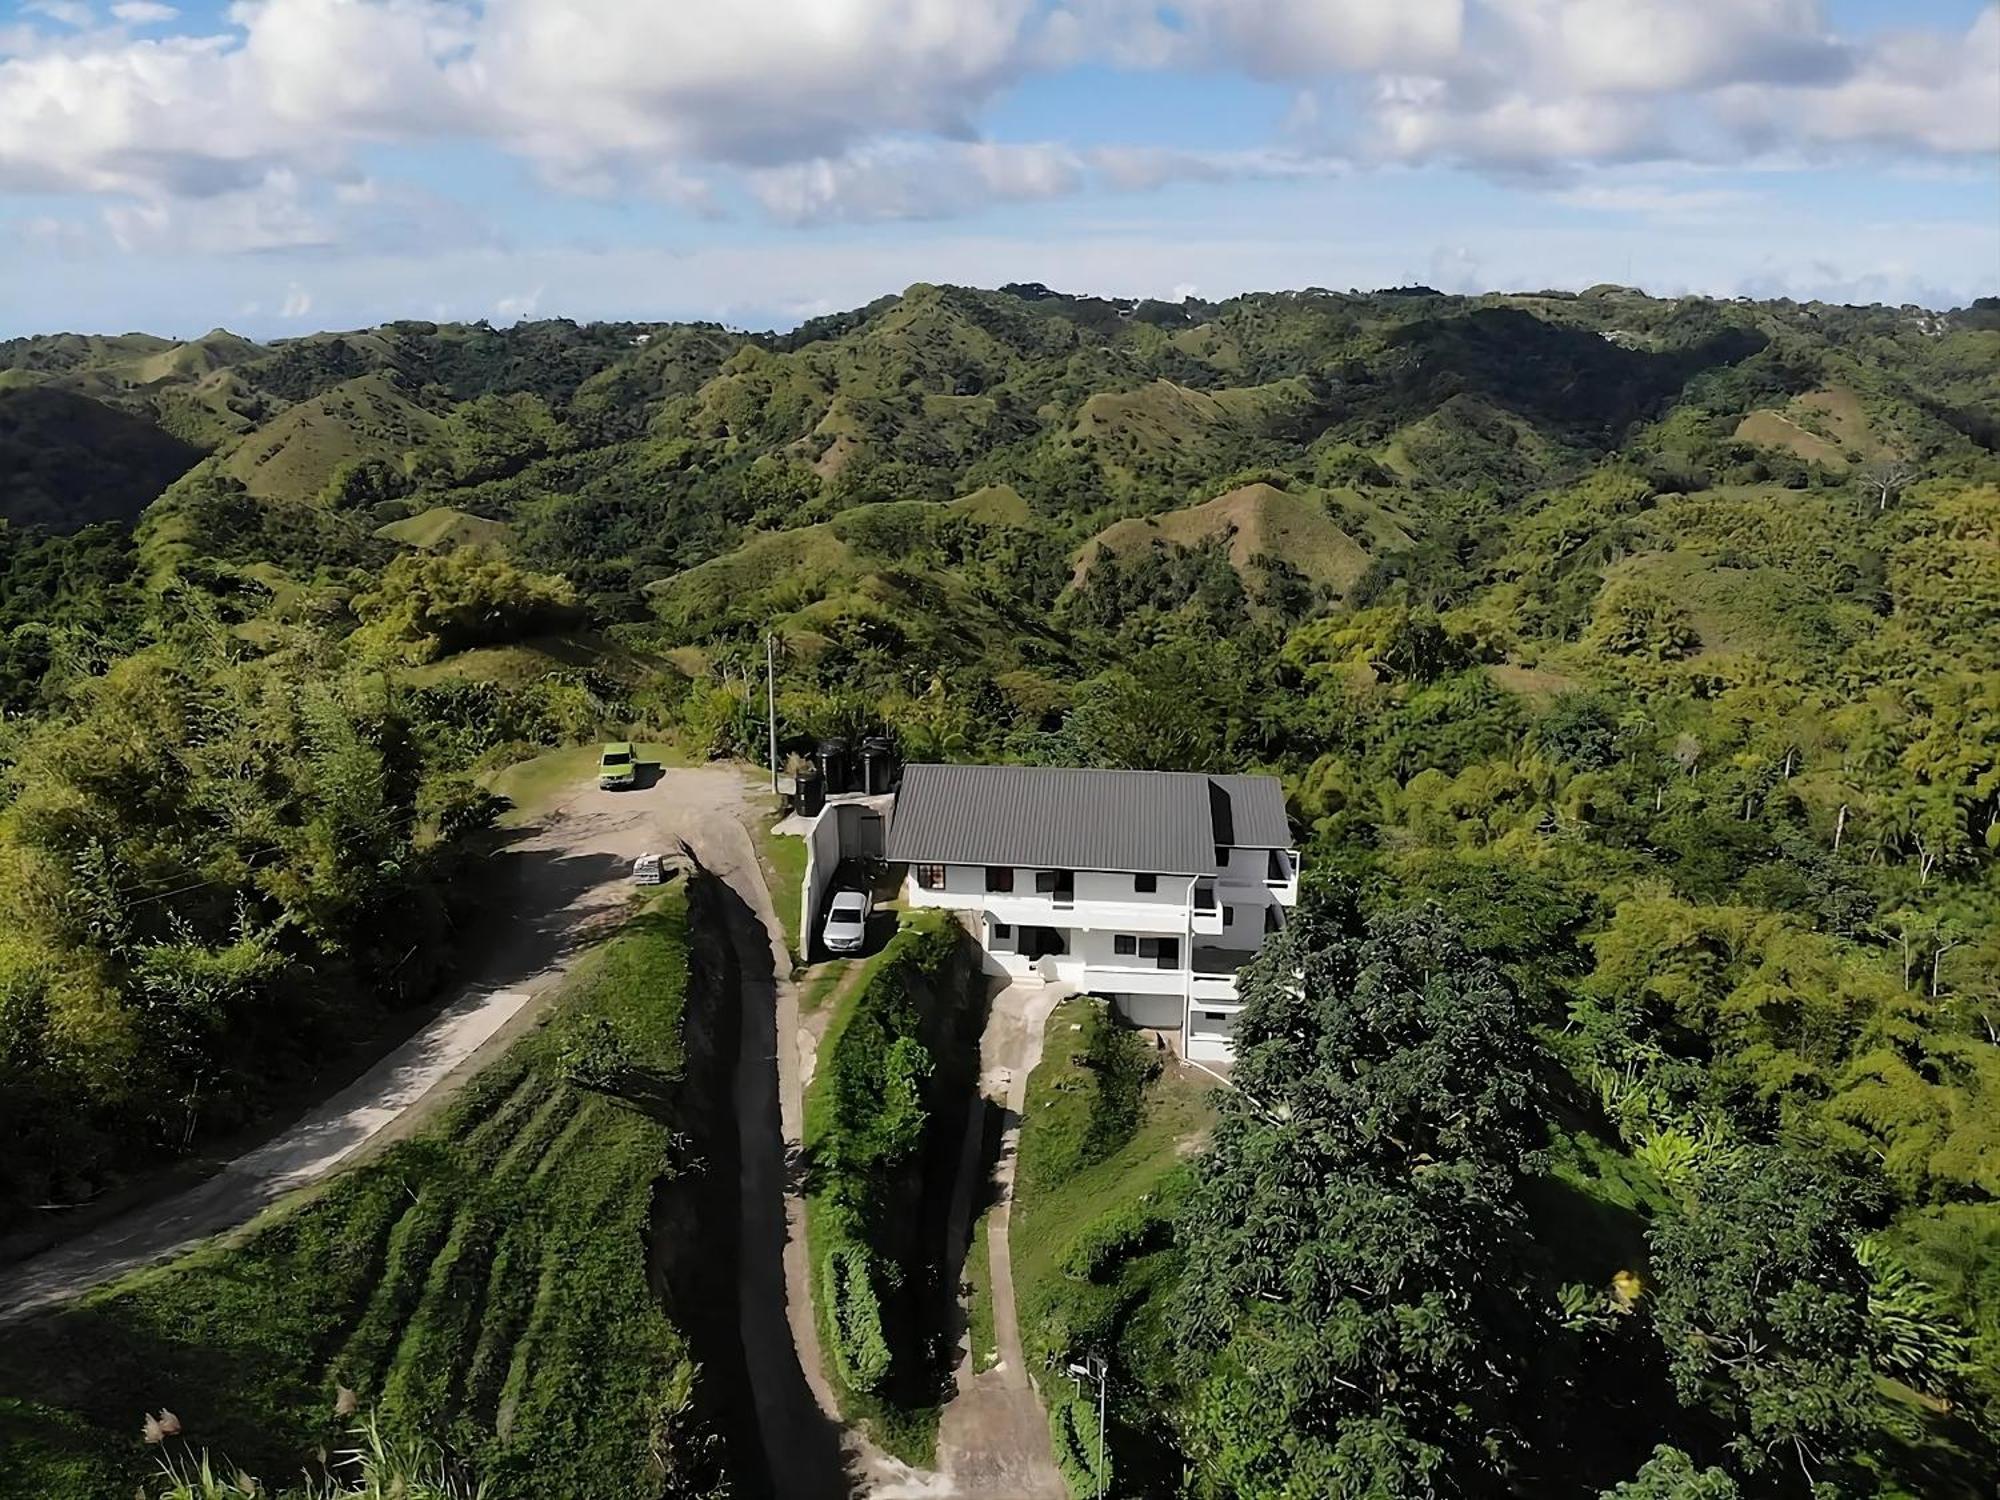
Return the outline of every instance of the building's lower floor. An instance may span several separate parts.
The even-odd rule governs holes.
[[[1239,1007],[1235,984],[1236,971],[1254,956],[1250,951],[1189,942],[1172,936],[1124,935],[1085,929],[1007,924],[969,913],[968,925],[979,939],[993,972],[1015,978],[1038,978],[1104,997],[1129,1024],[1169,1034],[1187,1058],[1205,1063],[1226,1062],[1231,1058],[1231,1037]]]

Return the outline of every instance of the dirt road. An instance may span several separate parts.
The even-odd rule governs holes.
[[[287,1194],[310,1185],[401,1125],[449,1086],[534,1000],[558,982],[576,957],[629,900],[627,842],[600,818],[559,819],[519,840],[500,858],[512,865],[502,889],[520,917],[495,927],[496,937],[470,983],[425,1026],[350,1084],[262,1144],[229,1162],[215,1175],[167,1198],[137,1205],[82,1235],[0,1271],[0,1321],[56,1303],[126,1272],[170,1256],[204,1238],[243,1224]]]
[[[967,1340],[956,1375],[957,1393],[940,1416],[939,1463],[955,1495],[1012,1500],[1066,1500],[1068,1489],[1052,1458],[1049,1424],[1026,1367],[1015,1304],[1009,1231],[1012,1186],[1028,1077],[1040,1060],[1047,1020],[1067,989],[1030,982],[1009,985],[994,996],[981,1046],[981,1091],[990,1108],[1001,1108],[1002,1141],[990,1184],[992,1206],[987,1217],[990,1283],[998,1361],[993,1368],[975,1374],[976,1352]],[[966,1229],[962,1223],[954,1226],[954,1243],[965,1243]],[[980,1126],[979,1111],[968,1124],[968,1140]]]

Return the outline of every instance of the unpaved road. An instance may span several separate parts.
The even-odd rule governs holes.
[[[596,819],[562,819],[519,839],[502,858],[512,863],[513,888],[506,897],[522,916],[494,927],[498,937],[470,983],[425,1026],[347,1086],[264,1143],[228,1163],[213,1176],[171,1196],[138,1205],[81,1235],[0,1272],[0,1321],[63,1301],[116,1276],[175,1254],[204,1238],[241,1225],[287,1194],[317,1181],[398,1125],[534,1000],[560,980],[574,959],[629,900],[627,843]]]
[[[1027,1369],[1019,1331],[1013,1284],[1009,1232],[1012,1187],[1028,1076],[1040,1061],[1048,1018],[1067,988],[1016,982],[994,995],[981,1045],[981,1092],[989,1107],[1002,1108],[1000,1156],[992,1171],[988,1217],[989,1274],[998,1362],[992,1369],[975,1373],[978,1352],[966,1341],[956,1375],[957,1393],[941,1414],[938,1461],[956,1496],[991,1496],[998,1500],[1067,1500],[1068,1488],[1053,1460],[1049,1425]],[[952,1235],[954,1245],[963,1244],[968,1231],[963,1218],[972,1195],[962,1182]],[[982,1128],[983,1108],[969,1119],[966,1157],[977,1159],[972,1134]]]

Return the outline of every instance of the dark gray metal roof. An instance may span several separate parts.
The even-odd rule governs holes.
[[[890,861],[1187,874],[1215,874],[1215,847],[1289,848],[1290,836],[1280,784],[1272,777],[1000,765],[912,764],[904,768],[886,853]]]

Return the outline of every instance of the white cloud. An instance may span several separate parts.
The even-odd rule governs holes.
[[[82,0],[25,0],[19,7],[24,13],[41,15],[73,29],[82,29],[94,25],[96,18],[91,6]]]
[[[310,292],[299,286],[296,282],[288,283],[279,313],[280,317],[286,320],[297,320],[309,315],[313,306],[313,298]]]
[[[843,220],[923,219],[945,217],[993,200],[1016,201],[1056,198],[1079,191],[1085,180],[1082,160],[1066,147],[1043,145],[943,144],[897,142],[859,150],[848,155],[751,170],[747,180],[753,195],[774,218],[794,225]]]
[[[1890,35],[1869,51],[1850,74],[1826,85],[1786,91],[1765,87],[1729,90],[1719,102],[1724,114],[1765,136],[1789,136],[1806,144],[1833,147],[1862,144],[1954,154],[1982,154],[2000,151],[2000,4],[1983,10],[1961,38],[1913,31]]]
[[[1498,61],[1510,75],[1538,75],[1546,85],[1583,91],[1649,94],[1709,88],[1745,80],[1792,84],[1837,78],[1849,65],[1849,50],[1830,32],[1820,0],[1486,0],[1487,26],[1481,28],[1480,43],[1498,51]]]
[[[538,285],[532,292],[515,293],[498,298],[494,304],[494,316],[507,323],[533,317],[545,293],[547,287]]]
[[[1583,182],[1554,191],[1551,196],[1566,206],[1613,215],[1632,216],[1652,223],[1680,224],[1725,222],[1744,213],[1756,195],[1741,189],[1719,187],[1689,188],[1648,181],[1622,181],[1618,182]]]
[[[634,191],[714,214],[737,183],[770,216],[787,223],[929,218],[1096,189],[1138,191],[1171,182],[1325,175],[1352,161],[1450,162],[1513,175],[1626,162],[1743,161],[1755,153],[1950,157],[2000,148],[2000,8],[1987,9],[1962,38],[1917,31],[1861,41],[1835,33],[1820,0],[1062,0],[752,0],[731,4],[636,4],[629,0],[236,0],[210,34],[133,36],[172,15],[162,0],[118,0],[104,29],[82,0],[36,0],[31,12],[77,28],[53,34],[37,22],[0,31],[0,191],[101,194],[119,200],[117,232],[133,244],[158,243],[191,199],[223,204],[249,249],[313,243],[356,222],[325,205],[372,145],[472,140],[497,144],[561,191],[613,196]],[[983,143],[978,125],[993,101],[1031,72],[1075,62],[1238,73],[1302,83],[1283,149],[1194,151],[1149,144]]]

